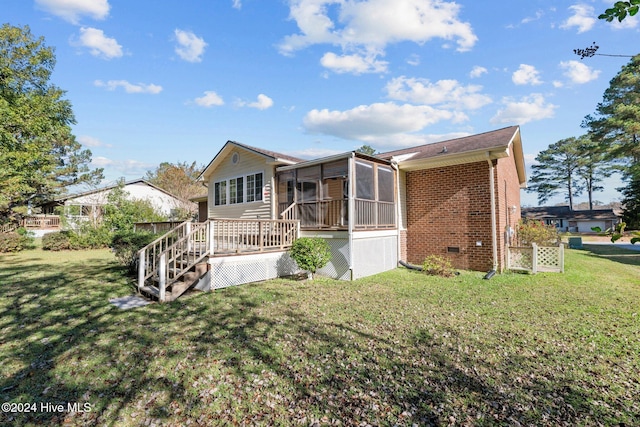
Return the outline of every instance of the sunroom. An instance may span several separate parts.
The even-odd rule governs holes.
[[[300,220],[301,230],[387,230],[396,228],[396,171],[389,162],[357,152],[351,152],[340,155],[276,168],[277,208],[278,218]]]

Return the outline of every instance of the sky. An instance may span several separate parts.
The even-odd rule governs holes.
[[[586,115],[593,113],[610,81],[631,58],[598,55],[581,59],[572,50],[598,44],[600,54],[636,55],[640,31],[640,15],[612,23],[596,19],[613,1],[530,1],[355,0],[2,0],[0,23],[30,27],[32,34],[54,48],[57,60],[51,82],[64,90],[77,118],[73,130],[78,141],[92,152],[92,166],[104,168],[105,185],[122,177],[128,180],[140,178],[163,162],[194,162],[207,165],[228,139],[303,158],[316,158],[353,150],[365,144],[381,152],[519,125],[528,168],[538,153],[559,140],[585,134],[580,125]],[[602,203],[620,200],[618,177],[605,181],[606,190],[594,195]],[[536,193],[522,192],[522,206],[538,206]],[[547,204],[563,202],[560,195]]]

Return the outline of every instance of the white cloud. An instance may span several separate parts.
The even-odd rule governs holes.
[[[415,103],[415,104],[438,105],[445,108],[462,109],[478,109],[492,102],[490,97],[481,93],[482,86],[476,85],[470,85],[464,86],[455,80],[442,80],[432,83],[428,79],[410,78],[402,76],[388,82],[386,88],[388,95],[391,99]]]
[[[205,91],[203,96],[195,99],[194,102],[198,105],[204,107],[219,106],[224,105],[223,99],[214,91]]]
[[[331,135],[346,139],[351,139],[363,141],[369,141],[381,137],[419,131],[429,125],[445,120],[457,122],[465,121],[467,117],[464,113],[441,110],[425,105],[416,106],[407,104],[399,105],[392,102],[358,106],[350,110],[342,111],[331,111],[327,109],[319,110],[315,109],[307,113],[303,122],[305,129],[310,132]]]
[[[513,83],[517,85],[538,85],[542,84],[539,75],[539,71],[533,66],[525,64],[520,64],[519,69],[513,73],[512,78]]]
[[[523,24],[526,24],[531,22],[536,21],[540,19],[544,16],[544,12],[541,10],[537,10],[539,11],[536,11],[535,15],[531,17],[526,17],[521,20],[522,25]]]
[[[257,101],[250,103],[247,104],[248,107],[255,108],[260,110],[264,110],[269,108],[273,106],[273,100],[269,97],[263,94],[259,94],[257,98]]]
[[[469,75],[472,78],[477,78],[483,75],[488,73],[488,71],[485,67],[479,66],[474,66]]]
[[[207,44],[203,39],[195,35],[193,32],[176,29],[174,32],[175,37],[178,44],[175,48],[175,52],[184,60],[190,62],[201,62],[204,51]]]
[[[574,14],[561,24],[560,28],[566,29],[570,29],[573,27],[577,27],[578,33],[582,33],[591,30],[597,20],[594,16],[594,7],[584,4],[577,4],[569,7],[569,10]]]
[[[233,8],[240,10],[242,6],[241,0],[232,0],[233,6]]]
[[[375,55],[369,55],[365,57],[358,54],[348,55],[343,55],[339,56],[331,52],[327,52],[321,59],[321,65],[337,73],[352,73],[357,75],[364,73],[378,73],[387,71],[388,62],[384,61],[379,61],[375,59]]]
[[[517,124],[521,125],[529,122],[553,117],[557,106],[546,102],[542,94],[532,94],[527,97],[523,97],[518,101],[511,98],[503,98],[502,102],[505,107],[497,111],[496,115],[489,121],[493,124]]]
[[[106,36],[102,30],[89,27],[81,27],[80,32],[79,41],[78,45],[89,48],[91,54],[95,56],[107,59],[117,58],[123,56],[122,46],[117,42],[115,38],[110,38]]]
[[[105,147],[110,148],[113,146],[110,144],[106,144],[99,140],[99,139],[89,136],[85,135],[82,135],[77,137],[77,141],[86,147],[96,148],[99,147]]]
[[[158,85],[152,84],[142,84],[144,83],[132,84],[125,80],[111,80],[104,82],[101,80],[94,81],[94,85],[98,87],[104,87],[112,91],[120,87],[124,89],[126,93],[140,93],[157,94],[162,91],[162,87]]]
[[[574,60],[564,61],[560,63],[560,68],[565,69],[564,75],[570,79],[572,83],[581,84],[587,83],[593,80],[597,79],[600,74],[600,70],[594,70],[582,62]]]
[[[407,64],[414,66],[418,66],[420,63],[420,57],[416,54],[412,54],[406,62],[407,62]]]
[[[286,55],[315,44],[330,44],[339,46],[344,50],[344,58],[354,53],[366,52],[374,57],[368,61],[372,64],[376,56],[383,55],[385,47],[390,44],[407,41],[422,44],[433,39],[443,39],[446,43],[455,42],[458,51],[466,51],[471,49],[478,40],[470,24],[459,19],[460,6],[456,3],[439,0],[369,0],[365,1],[345,0],[289,0],[290,12],[290,19],[295,21],[299,29],[299,33],[286,36],[279,46],[280,52]]]
[[[238,107],[246,107],[255,108],[260,110],[264,110],[269,108],[273,106],[273,100],[269,97],[263,94],[259,94],[256,101],[253,102],[249,102],[241,100],[237,100],[234,104]]]
[[[36,0],[36,5],[54,15],[58,16],[71,23],[77,24],[81,16],[85,15],[98,20],[104,19],[109,15],[110,6],[107,0]]]

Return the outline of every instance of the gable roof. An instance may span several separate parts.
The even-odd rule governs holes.
[[[569,209],[569,206],[553,206],[549,207],[544,207],[522,208],[521,213],[523,218],[540,219],[558,219],[585,220],[616,220],[620,217],[614,209],[575,210],[573,211]]]
[[[218,165],[228,152],[234,148],[239,148],[251,152],[260,156],[264,157],[266,161],[275,165],[289,165],[303,162],[304,160],[285,154],[260,148],[229,140],[224,145],[209,163],[197,179],[198,180],[205,180]]]
[[[121,182],[115,182],[117,183],[103,187],[75,194],[65,195],[48,202],[49,204],[53,202],[64,202],[68,200],[95,194],[113,189],[119,186]],[[133,180],[124,182],[123,184],[125,187],[131,185],[140,184],[144,184],[154,189],[166,194],[171,197],[184,202],[188,202],[190,201],[184,200],[173,194],[155,185],[144,179],[141,178]]]
[[[400,168],[406,170],[414,170],[456,165],[508,157],[513,156],[515,163],[521,188],[526,184],[526,173],[519,125],[501,129],[469,136],[378,154],[377,157],[396,160]]]

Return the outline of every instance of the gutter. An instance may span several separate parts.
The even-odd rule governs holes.
[[[492,246],[493,268],[494,271],[497,270],[498,264],[497,239],[496,209],[495,184],[495,168],[493,164],[493,160],[491,157],[491,152],[487,152],[486,155],[487,161],[489,165],[490,189],[491,217],[491,228]]]

